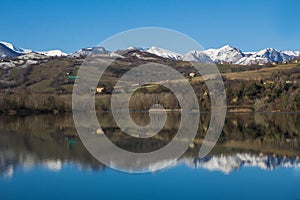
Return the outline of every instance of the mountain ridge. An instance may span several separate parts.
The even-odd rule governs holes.
[[[272,48],[266,48],[256,52],[243,52],[239,49],[235,47],[229,45],[225,45],[225,46],[215,49],[212,48],[203,50],[192,50],[184,54],[180,54],[172,51],[157,47],[153,46],[149,48],[137,47],[129,47],[125,50],[130,51],[137,51],[150,53],[160,57],[169,59],[174,60],[191,61],[203,63],[218,63],[222,64],[224,63],[242,65],[257,65],[269,63],[282,63],[300,57],[300,51],[282,51]],[[124,50],[110,51],[107,50],[103,47],[93,47],[83,48],[70,54],[67,54],[59,50],[39,51],[41,52],[26,49],[18,47],[10,43],[6,42],[0,42],[0,59],[9,58],[27,55],[29,54],[34,57],[35,55],[38,57],[43,56],[52,57],[56,56],[59,57],[64,56],[68,56],[77,58],[84,57],[88,55],[93,52],[99,53],[109,57],[117,57],[123,56],[119,53]]]

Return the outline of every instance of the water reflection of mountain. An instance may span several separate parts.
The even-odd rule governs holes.
[[[201,122],[197,136],[193,143],[188,150],[182,157],[181,160],[191,167],[213,170],[217,170],[227,173],[241,168],[242,167],[253,166],[265,169],[273,169],[277,167],[294,167],[299,166],[300,144],[299,140],[300,130],[300,114],[289,114],[232,114],[227,116],[225,125],[217,146],[213,150],[210,155],[203,159],[199,159],[197,154],[206,132],[209,122],[209,115],[201,115]],[[59,171],[66,163],[72,163],[76,165],[80,168],[94,170],[101,170],[105,167],[92,157],[83,146],[78,137],[71,116],[67,116],[39,115],[40,116],[17,117],[0,117],[0,174],[8,176],[13,175],[14,171],[17,167],[28,169],[34,166],[40,166],[53,171]],[[129,148],[128,150],[140,152],[152,150],[168,143],[178,128],[180,117],[178,113],[169,114],[164,128],[157,137],[154,137],[140,145],[132,145],[132,139],[121,132],[115,124],[110,113],[99,115],[99,120],[106,135],[121,147]],[[135,113],[131,116],[136,122],[142,125],[149,123],[149,116],[145,113]],[[159,165],[159,162],[152,164]]]
[[[208,156],[202,159],[198,158],[199,157],[189,159],[185,159],[185,163],[189,166],[195,168],[199,168],[206,169],[212,171],[220,171],[224,173],[229,173],[236,170],[240,169],[242,167],[256,167],[267,170],[272,170],[276,168],[283,167],[287,168],[290,167],[300,167],[300,161],[299,157],[288,157],[284,156],[270,155],[243,153],[235,153],[237,154],[223,155],[216,155]]]
[[[5,151],[1,151],[0,156],[0,174],[7,177],[13,176],[16,167],[22,168],[28,170],[29,170],[34,167],[39,166],[43,167],[51,171],[60,171],[62,168],[63,164],[64,164],[62,160],[58,159],[48,159],[42,160],[44,159],[37,158],[35,154],[29,152],[17,155],[13,150],[9,150]]]

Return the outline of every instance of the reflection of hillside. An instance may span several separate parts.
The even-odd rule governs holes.
[[[300,115],[295,113],[270,113],[268,114],[256,114],[254,115],[254,119],[256,124],[259,125],[266,127],[269,133],[278,131],[278,130],[284,133],[287,138],[292,138],[295,136],[299,136],[300,134],[300,124],[298,123],[300,119]]]
[[[35,122],[33,118],[33,124],[29,124],[29,119],[24,118],[11,120],[11,125],[9,122],[4,129],[1,127],[0,138],[0,173],[10,175],[17,166],[20,166],[24,168],[29,168],[36,165],[40,165],[52,170],[60,170],[61,166],[66,162],[78,163],[82,168],[99,169],[104,168],[101,164],[90,156],[90,155],[81,143],[79,139],[72,136],[69,136],[70,128],[62,128],[60,132],[58,127],[53,126],[50,117],[48,122],[44,119],[47,119],[42,117]],[[64,129],[67,133],[63,133]],[[2,121],[3,124],[6,124]]]
[[[270,113],[265,114],[257,113],[255,114],[232,114],[227,116],[226,121],[224,128],[224,135],[227,139],[231,138],[238,139],[244,139],[248,138],[255,139],[259,138],[263,140],[266,139],[294,139],[300,137],[300,124],[298,123],[300,119],[300,114],[278,113],[274,114]]]
[[[182,158],[190,165],[195,167],[206,168],[213,170],[220,170],[226,173],[244,166],[257,166],[270,169],[277,167],[290,166],[299,166],[300,146],[299,137],[300,135],[299,114],[231,114],[227,116],[225,125],[221,136],[218,143],[209,156],[203,159],[198,159],[198,152],[206,132],[209,122],[209,114],[201,114],[201,122],[196,139]],[[48,115],[33,116],[24,117],[4,117],[0,118],[0,174],[9,176],[13,174],[14,169],[18,166],[25,168],[32,166],[40,165],[52,170],[59,170],[66,163],[76,163],[84,168],[95,169],[101,169],[104,167],[90,155],[81,143],[77,135],[71,115],[60,116]],[[180,120],[180,113],[168,113],[168,117],[165,125],[162,131],[157,135],[137,145],[136,141],[140,140],[140,138],[133,138],[121,132],[114,122],[111,113],[98,113],[99,121],[106,135],[117,145],[128,150],[138,152],[146,152],[160,148],[167,144],[173,137],[177,130]],[[145,125],[149,123],[149,117],[147,113],[131,113],[133,120],[140,125]],[[97,130],[90,130],[93,132],[97,133]],[[158,166],[159,163],[152,163]]]
[[[75,130],[74,123],[71,115],[30,115],[25,117],[5,116],[1,116],[0,121],[0,132],[14,132],[17,134],[23,134],[25,133],[33,135],[37,137],[48,137],[50,132],[71,135],[75,135],[76,131]]]
[[[225,125],[223,131],[223,133],[219,141],[220,145],[230,148],[243,149],[247,149],[253,151],[269,153],[274,153],[284,155],[300,155],[300,127],[298,123],[300,119],[300,114],[234,114],[227,116]]]

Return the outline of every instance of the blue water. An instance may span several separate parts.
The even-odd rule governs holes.
[[[182,164],[160,171],[154,173],[138,174],[131,174],[120,172],[107,168],[102,171],[81,169],[75,164],[68,163],[63,165],[59,171],[53,171],[41,166],[35,166],[29,169],[21,168],[16,168],[12,176],[0,178],[0,199],[96,199],[300,199],[300,168],[278,168],[274,170],[265,170],[254,167],[244,167],[229,174],[215,171],[210,171],[203,169],[193,169]]]

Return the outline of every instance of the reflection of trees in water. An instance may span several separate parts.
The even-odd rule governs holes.
[[[104,167],[97,160],[93,159],[81,143],[79,139],[75,137],[74,133],[75,129],[71,127],[68,127],[68,121],[71,118],[66,118],[66,121],[60,121],[65,118],[53,119],[56,117],[34,116],[28,116],[30,117],[18,118],[12,118],[6,122],[7,119],[0,120],[1,124],[0,141],[0,173],[5,174],[11,173],[12,170],[17,166],[21,166],[25,168],[29,168],[35,165],[41,165],[52,170],[59,170],[62,164],[66,162],[76,163],[83,168],[96,169],[98,170]]]
[[[173,139],[177,132],[179,127],[180,121],[180,113],[167,113],[167,119],[162,130],[157,133],[156,135],[149,138],[139,138],[138,135],[139,135],[138,131],[128,127],[127,131],[137,135],[137,137],[133,137],[121,131],[118,127],[112,128],[108,126],[108,128],[103,128],[105,133],[113,143],[123,149],[133,152],[141,153],[144,152],[151,152],[162,148],[166,145]],[[141,126],[149,125],[150,121],[149,113],[143,112],[145,113],[131,113],[131,116],[135,123]],[[152,119],[158,122],[162,117],[162,113],[157,113]],[[153,128],[157,128],[154,124]],[[146,134],[148,133],[143,133]]]
[[[81,143],[76,133],[73,120],[71,115],[31,115],[33,116],[21,117],[2,116],[0,119],[0,173],[5,174],[10,174],[13,169],[19,165],[25,166],[36,165],[42,165],[54,169],[59,169],[60,165],[66,162],[74,162],[85,168],[96,169],[101,169],[104,167],[90,155]],[[261,152],[268,154],[274,154],[282,156],[286,155],[292,159],[300,155],[299,134],[300,136],[300,114],[281,113],[279,114],[272,113],[268,114],[253,113],[249,114],[228,114],[222,134],[217,145],[209,156],[224,154],[229,155],[233,153],[252,153],[257,154]],[[112,141],[121,147],[136,152],[145,152],[160,148],[167,144],[174,136],[178,128],[180,120],[180,112],[169,112],[167,120],[163,129],[159,134],[148,139],[143,143],[136,143],[141,138],[133,138],[121,132],[114,122],[113,117],[111,113],[98,113],[99,121],[106,135],[110,137]],[[184,155],[183,158],[196,158],[210,120],[209,121],[210,114],[201,114],[200,124],[197,136],[193,144]],[[147,125],[150,121],[148,113],[137,113],[131,113],[132,118],[138,125]]]
[[[267,114],[258,113],[254,114],[232,114],[227,116],[226,121],[221,138],[218,143],[238,148],[248,149],[254,151],[260,151],[268,153],[274,153],[288,155],[300,155],[300,143],[299,139],[300,133],[300,128],[298,123],[300,118],[300,114],[278,113],[269,113]]]
[[[238,139],[255,139],[260,138],[261,140],[272,139],[283,139],[281,140],[290,139],[297,139],[300,134],[300,126],[298,122],[300,118],[300,114],[280,113],[269,113],[265,114],[258,113],[254,114],[234,114],[228,115],[226,119],[226,123],[224,129],[224,137],[227,139],[231,138]]]

